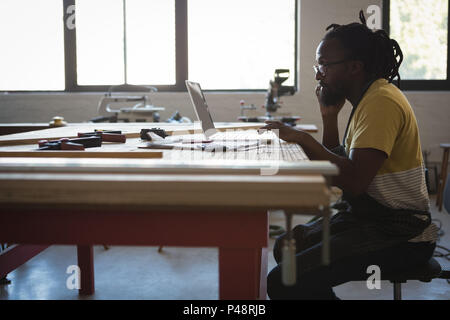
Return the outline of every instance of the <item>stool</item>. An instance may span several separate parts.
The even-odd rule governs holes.
[[[439,211],[442,211],[443,196],[443,192],[445,187],[445,185],[447,178],[447,172],[449,156],[450,143],[443,143],[439,145],[441,146],[439,147],[443,148],[443,157],[441,170],[441,174],[439,180],[437,196],[436,201],[436,207],[437,205]]]
[[[442,270],[441,266],[437,260],[432,257],[425,265],[419,266],[409,270],[399,273],[386,274],[385,276],[381,275],[383,280],[388,280],[393,283],[394,289],[394,300],[402,300],[401,291],[401,284],[405,283],[409,280],[418,280],[422,282],[431,282],[431,280],[439,278],[446,279],[450,279],[450,271],[446,270]]]
[[[422,282],[430,282],[434,279],[440,278],[441,279],[450,279],[450,270],[443,270],[441,266],[437,260],[432,257],[425,265],[421,265],[405,271],[400,272],[396,272],[386,273],[381,272],[381,280],[387,280],[394,284],[393,285],[394,300],[402,300],[401,288],[401,284],[406,282],[410,280],[418,280]],[[366,281],[366,278],[361,278],[359,279],[354,279],[357,281]]]

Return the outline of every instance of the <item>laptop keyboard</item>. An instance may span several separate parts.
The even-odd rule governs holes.
[[[187,153],[188,144],[184,150],[172,150],[163,156],[165,158],[170,159],[185,158],[189,158],[197,160],[204,159],[249,160],[262,160],[285,161],[302,161],[309,160],[302,148],[297,144],[284,142],[278,138],[253,140],[249,139],[242,139],[230,140],[228,136],[226,140],[215,139],[213,142],[197,145],[191,149],[191,154]]]
[[[243,140],[247,140],[276,139],[278,138],[273,131],[264,131],[260,133],[256,130],[250,129],[248,130],[230,130],[218,132],[211,136],[210,139],[215,140],[236,140],[238,141]]]
[[[219,132],[212,136],[215,143],[220,144],[220,140],[227,141],[233,141],[237,147],[236,158],[247,157],[252,160],[268,160],[291,161],[299,161],[308,160],[308,158],[301,147],[295,143],[288,143],[281,140],[278,137],[273,131],[265,131],[259,134],[257,130],[242,130],[238,131]],[[243,146],[247,142],[248,147]]]
[[[272,145],[270,144],[261,144],[257,147],[256,151],[256,155],[254,156],[254,160],[268,160],[291,161],[303,161],[308,160],[308,158],[301,147],[295,143],[288,143],[284,142],[274,141]]]

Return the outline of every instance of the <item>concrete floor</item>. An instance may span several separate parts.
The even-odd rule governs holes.
[[[91,296],[79,296],[77,290],[67,289],[66,282],[70,275],[66,273],[68,266],[77,264],[76,246],[52,246],[8,275],[8,279],[12,281],[10,285],[0,285],[0,300],[37,299],[75,300],[80,299],[118,299],[122,300],[135,299],[178,299],[183,300],[218,299],[218,253],[216,248],[196,248],[164,247],[163,252],[158,254],[158,247],[128,247],[112,246],[108,251],[101,246],[94,246],[95,276],[96,293]],[[444,279],[438,279],[428,283],[411,281],[403,285],[403,299],[436,300],[450,300],[450,285]],[[364,282],[351,282],[335,287],[335,293],[342,299],[384,299],[391,300],[393,296],[392,284],[383,281],[379,290],[368,290]],[[433,205],[432,217],[441,221],[445,233],[438,244],[450,248],[450,215],[444,211],[439,213]],[[284,225],[284,219],[282,214],[276,212],[271,214],[270,223]],[[301,216],[294,216],[294,224],[304,223],[311,217]],[[276,264],[270,251],[269,258],[269,270]],[[450,268],[450,262],[437,258],[443,264]],[[272,250],[274,240],[270,239],[270,250]]]

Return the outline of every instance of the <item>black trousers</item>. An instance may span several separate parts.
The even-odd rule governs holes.
[[[317,221],[311,224],[296,226],[293,230],[293,237],[297,243],[296,257],[297,279],[295,286],[283,286],[281,275],[281,251],[285,235],[281,235],[276,241],[274,249],[274,257],[278,264],[269,274],[267,280],[267,289],[270,299],[310,299],[319,300],[338,299],[333,291],[333,287],[360,277],[368,279],[371,274],[367,273],[367,268],[372,265],[379,266],[382,277],[383,272],[395,272],[407,269],[426,262],[432,257],[435,247],[435,243],[422,242],[416,243],[404,241],[376,250],[363,250],[358,246],[359,250],[354,250],[354,244],[366,242],[370,247],[370,231],[345,223],[340,223],[340,218],[336,217],[330,224],[330,264],[326,266],[321,265],[322,243],[322,234],[321,221]]]

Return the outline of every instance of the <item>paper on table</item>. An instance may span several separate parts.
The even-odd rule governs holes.
[[[218,142],[193,143],[177,142],[161,141],[156,142],[146,142],[145,145],[139,146],[139,148],[146,149],[167,149],[190,150],[197,150],[213,152],[239,151],[243,151],[247,150],[251,148],[257,147],[258,142],[243,142],[231,141],[216,143]]]

